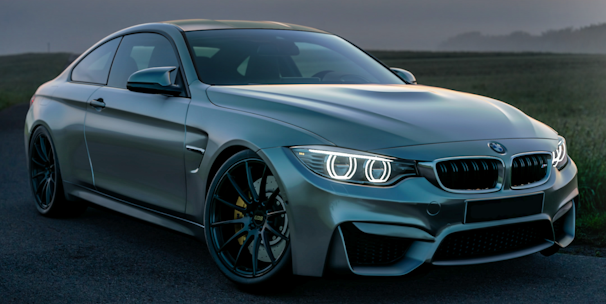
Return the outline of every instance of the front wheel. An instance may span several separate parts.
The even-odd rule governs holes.
[[[244,285],[268,285],[280,277],[291,273],[291,262],[288,214],[286,210],[286,201],[282,198],[276,178],[262,159],[252,151],[246,150],[233,155],[219,170],[214,178],[208,193],[205,210],[205,232],[207,244],[212,257],[224,275],[234,282]]]

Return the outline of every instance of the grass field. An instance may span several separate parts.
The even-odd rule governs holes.
[[[53,79],[64,69],[70,55],[69,53],[41,53],[37,54],[25,54],[5,56],[0,56],[0,110],[14,104],[28,102],[38,86],[49,80]]]
[[[606,169],[606,85],[606,55],[537,54],[533,53],[465,53],[425,52],[396,52],[374,51],[370,52],[390,66],[405,68],[415,74],[419,83],[488,96],[508,103],[520,109],[529,115],[551,126],[567,139],[569,154],[578,166],[581,197],[577,227],[577,241],[606,246]],[[53,78],[61,72],[69,57],[69,53],[51,54],[29,54],[0,57],[0,109],[15,103],[27,102],[39,85]]]

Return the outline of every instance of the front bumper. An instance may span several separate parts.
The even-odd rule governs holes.
[[[553,246],[566,247],[574,237],[575,199],[578,195],[576,166],[572,159],[562,171],[553,170],[547,182],[539,186],[521,190],[513,190],[506,187],[497,192],[477,194],[450,193],[435,186],[423,177],[408,178],[390,187],[367,187],[338,182],[321,177],[305,168],[288,148],[279,147],[258,151],[279,178],[282,194],[288,202],[287,209],[291,225],[290,229],[293,265],[293,272],[298,275],[321,276],[327,271],[372,276],[397,276],[407,274],[426,262],[436,265],[461,265],[482,263],[509,259],[530,254]],[[541,213],[523,217],[475,223],[465,223],[466,200],[475,199],[492,199],[527,195],[544,193],[543,209]],[[436,253],[446,251],[439,246],[449,244],[448,252],[461,251],[461,242],[472,242],[476,238],[475,246],[479,248],[489,243],[507,238],[509,243],[528,237],[529,233],[535,237],[539,234],[541,240],[534,242],[523,242],[505,251],[491,251],[473,255]],[[351,240],[371,240],[354,248]],[[395,244],[380,245],[381,239]],[[354,252],[363,256],[353,257]],[[436,204],[440,211],[435,213]],[[375,256],[378,263],[372,263]],[[394,256],[395,261],[387,261]]]

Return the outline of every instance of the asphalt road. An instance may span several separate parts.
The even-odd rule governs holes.
[[[551,302],[606,303],[606,259],[600,258],[559,254],[546,258],[538,254],[510,261],[474,266],[437,268],[424,277],[415,279],[355,279],[329,278],[292,281],[293,286],[289,290],[271,294],[251,294],[242,291],[223,277],[211,260],[205,244],[189,237],[105,210],[91,208],[81,217],[70,219],[49,219],[37,214],[26,176],[23,137],[23,121],[28,105],[19,105],[0,112],[0,303],[71,303],[108,302],[115,303],[168,302],[174,303],[297,302],[357,302],[368,303],[397,302],[536,303]]]

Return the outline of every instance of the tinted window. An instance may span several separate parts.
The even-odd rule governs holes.
[[[170,42],[163,35],[148,33],[142,33],[125,36],[119,48],[114,61],[108,82],[108,86],[120,88],[126,88],[128,78],[135,72],[139,70],[154,67],[174,66],[178,67],[178,59]],[[179,70],[171,73],[172,82],[174,83]]]
[[[72,81],[76,81],[102,84],[106,84],[108,79],[108,74],[117,48],[121,38],[116,38],[102,45],[87,55],[84,59],[79,62],[72,72]]]
[[[388,69],[356,47],[339,37],[328,34],[299,31],[259,29],[235,29],[233,30],[211,30],[187,32],[186,36],[194,57],[199,78],[205,83],[221,85],[260,84],[302,84],[309,83],[354,84],[361,83],[404,84],[401,80]]]

